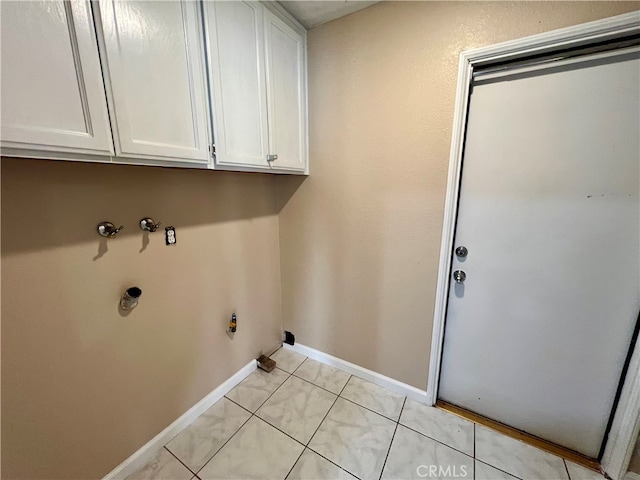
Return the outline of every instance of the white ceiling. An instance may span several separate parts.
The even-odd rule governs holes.
[[[280,0],[279,3],[294,17],[307,28],[311,28],[331,21],[368,7],[380,1],[352,0],[336,0],[332,1],[318,0]]]

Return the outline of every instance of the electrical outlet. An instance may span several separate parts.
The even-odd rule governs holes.
[[[175,228],[172,226],[169,226],[165,227],[165,237],[166,245],[173,245],[177,243]]]

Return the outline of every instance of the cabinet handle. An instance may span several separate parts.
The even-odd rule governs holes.
[[[278,155],[267,155],[267,162],[272,162],[278,159]]]

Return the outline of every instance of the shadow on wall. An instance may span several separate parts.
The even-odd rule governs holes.
[[[275,175],[168,168],[2,158],[2,388],[2,478],[101,478],[259,353],[271,353],[281,340],[280,265]],[[140,305],[126,317],[119,315],[118,306],[123,290],[134,285],[143,289]],[[95,229],[100,220],[126,226],[115,240],[100,237]],[[139,220],[148,216],[163,224],[157,233],[145,234],[139,228]],[[164,247],[164,226],[176,226],[177,246]],[[232,312],[238,312],[238,335],[229,339],[225,330]]]
[[[277,177],[277,210],[279,214],[299,188],[305,181],[308,177],[306,176],[282,175]]]
[[[86,242],[96,242],[96,260],[106,252],[107,240],[97,235],[96,226],[100,221],[111,221],[117,226],[126,226],[117,236],[140,235],[140,252],[145,249],[148,238],[139,228],[139,220],[147,216],[162,223],[159,232],[169,225],[175,226],[180,236],[180,228],[241,220],[278,214],[275,195],[275,176],[268,174],[229,172],[187,169],[89,163],[2,158],[2,224],[20,228],[20,235],[13,235],[12,229],[3,229],[2,240],[3,254],[52,248]],[[305,178],[295,177],[301,183]]]

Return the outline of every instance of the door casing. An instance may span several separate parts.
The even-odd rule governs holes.
[[[461,175],[462,160],[471,83],[474,70],[488,65],[525,59],[534,56],[574,48],[579,48],[640,34],[640,11],[630,13],[540,34],[464,52],[460,54],[446,197],[432,336],[429,372],[427,387],[427,403],[434,406],[437,399],[444,335],[444,329],[451,271],[451,260],[456,222]],[[640,428],[640,351],[636,348],[632,357],[601,461],[602,467],[613,480],[620,480],[624,478]]]

